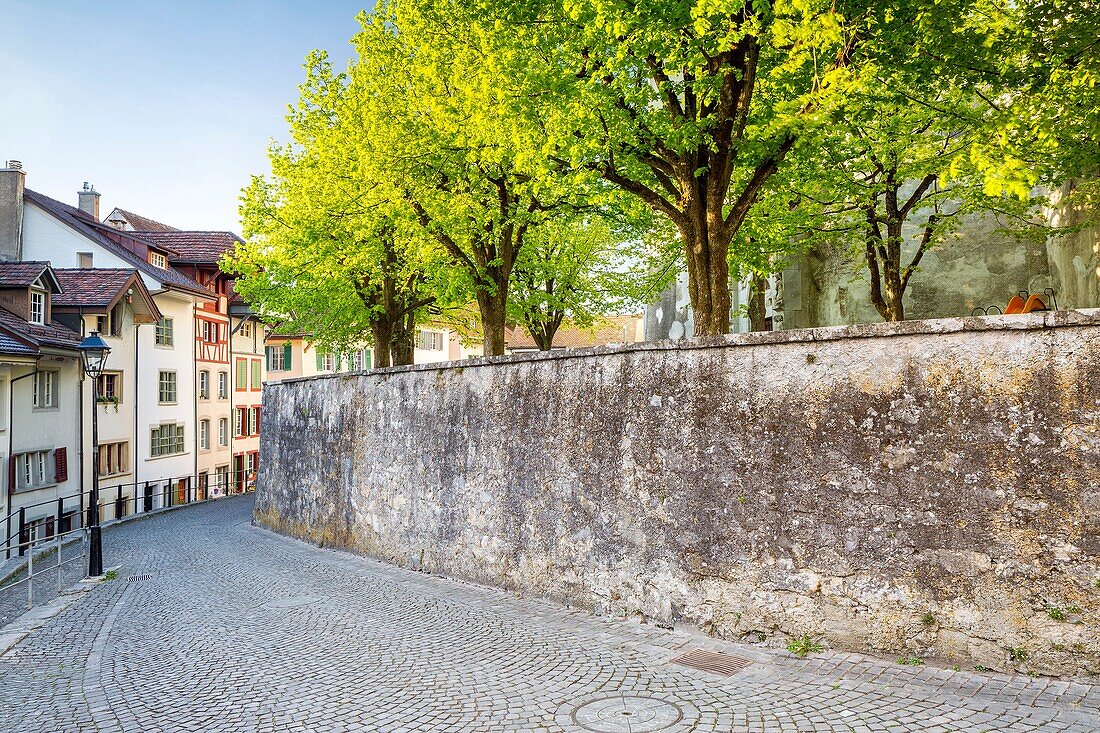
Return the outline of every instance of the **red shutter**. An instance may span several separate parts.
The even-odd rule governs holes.
[[[59,447],[54,450],[55,468],[55,480],[59,483],[64,482],[68,480],[67,458],[67,447]]]

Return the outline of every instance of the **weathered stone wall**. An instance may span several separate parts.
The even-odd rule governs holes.
[[[1100,310],[752,334],[676,344],[662,343],[269,383],[265,390],[256,519],[280,531],[416,567],[551,596],[607,613],[643,615],[655,623],[685,621],[730,638],[810,634],[840,647],[944,657],[959,662],[1056,674],[1100,673]]]

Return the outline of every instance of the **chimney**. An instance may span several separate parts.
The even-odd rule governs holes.
[[[100,193],[95,191],[94,186],[90,186],[88,182],[84,182],[82,190],[78,192],[78,208],[93,217],[99,223],[99,203]]]
[[[16,262],[22,260],[23,196],[25,181],[25,175],[20,161],[10,160],[0,170],[0,262]]]

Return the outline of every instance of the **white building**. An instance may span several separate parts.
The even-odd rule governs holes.
[[[194,367],[195,305],[216,300],[218,296],[188,277],[170,268],[168,262],[175,252],[99,222],[99,194],[88,187],[78,193],[79,208],[68,205],[22,187],[23,171],[9,167],[2,175],[19,177],[15,188],[22,189],[21,259],[49,261],[57,269],[137,270],[161,317],[156,324],[144,324],[126,311],[95,316],[98,329],[112,349],[106,369],[131,376],[132,392],[124,391],[127,417],[108,415],[107,424],[133,419],[127,451],[128,466],[117,478],[127,502],[136,494],[144,501],[151,495],[154,507],[185,501],[195,496],[193,476],[197,475],[195,373]],[[112,482],[104,481],[105,499],[111,496]],[[84,330],[91,328],[91,319],[83,318]]]
[[[40,541],[69,528],[81,509],[79,495],[83,483],[78,469],[82,444],[80,427],[82,410],[90,406],[83,388],[83,374],[78,349],[79,335],[55,321],[52,302],[62,289],[47,262],[0,261],[0,458],[6,468],[5,490],[0,501],[0,541],[5,557],[19,552],[20,543]],[[13,241],[0,237],[0,259],[11,259]]]

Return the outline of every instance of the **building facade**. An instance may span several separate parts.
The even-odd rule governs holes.
[[[229,232],[184,232],[118,208],[102,222],[99,217],[99,193],[85,183],[74,207],[26,188],[23,167],[11,162],[0,170],[0,267],[10,271],[0,279],[13,287],[0,287],[0,392],[6,395],[2,458],[5,469],[3,518],[50,492],[80,502],[90,487],[92,460],[99,462],[102,519],[251,488],[258,460],[259,403],[264,372],[263,337],[255,319],[218,266],[222,254],[241,240]],[[95,385],[85,384],[76,345],[91,331],[98,331],[111,349],[104,373]],[[44,534],[72,514],[68,506],[28,518],[31,534]],[[92,388],[97,391],[99,450],[91,457]],[[22,479],[24,454],[29,455],[30,479]],[[24,283],[20,278],[33,269],[34,279]]]

